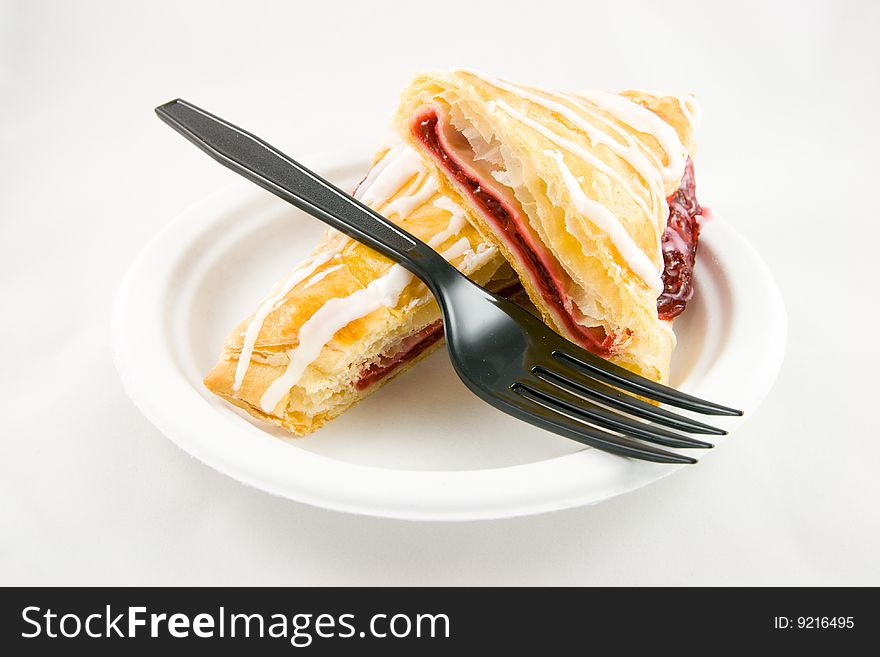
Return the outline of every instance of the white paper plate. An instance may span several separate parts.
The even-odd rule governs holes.
[[[589,449],[506,416],[478,400],[458,381],[443,349],[313,435],[302,440],[261,424],[209,393],[200,382],[214,363],[226,333],[251,312],[270,287],[308,253],[323,230],[323,224],[243,180],[184,212],[150,243],[132,265],[121,286],[114,317],[114,345],[117,366],[128,394],[148,419],[184,450],[218,471],[271,493],[322,507],[370,515],[423,520],[467,520],[524,515],[595,503],[654,482],[682,467],[632,461]],[[717,219],[704,227],[696,275],[697,294],[675,326],[679,341],[673,364],[673,386],[747,411],[745,418],[718,418],[716,423],[732,431],[754,411],[771,387],[783,359],[786,322],[782,298],[765,264],[729,224]],[[366,162],[336,163],[314,167],[347,190],[352,188],[368,168]],[[696,453],[700,458],[724,458],[718,449]]]

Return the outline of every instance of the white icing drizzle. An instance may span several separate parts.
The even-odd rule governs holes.
[[[669,210],[664,185],[677,185],[681,178],[688,154],[675,129],[656,113],[624,96],[605,92],[585,91],[574,94],[560,94],[541,89],[536,93],[527,88],[494,78],[490,78],[472,70],[458,69],[480,78],[495,87],[526,99],[561,115],[585,133],[593,146],[602,144],[630,165],[645,182],[648,187],[654,212],[650,212],[632,187],[619,178],[615,179],[654,221],[658,262],[662,262],[662,237],[668,221]],[[654,138],[665,154],[665,163],[648,147],[600,113],[604,112],[631,128]],[[586,120],[570,107],[545,97],[549,96],[573,104],[623,140],[623,145],[610,134]],[[686,99],[674,95],[683,114],[693,126],[698,118],[689,113],[688,102],[698,111],[699,107],[691,95]],[[548,129],[529,119],[526,123],[563,147],[572,143],[554,132],[555,140]],[[510,106],[500,100],[495,103],[516,118],[522,120],[523,115],[509,112]],[[583,158],[583,149],[572,151]],[[596,159],[587,159],[591,164],[596,165]],[[607,168],[596,167],[608,174]],[[652,287],[656,282],[645,280]]]
[[[488,103],[498,107],[514,118],[535,130],[557,145],[582,159],[604,173],[620,185],[622,189],[626,190],[633,199],[642,209],[649,218],[655,216],[651,209],[649,209],[643,198],[633,190],[631,186],[613,169],[602,160],[578,144],[559,135],[538,122],[512,108],[509,104],[503,100],[499,99]]]
[[[335,256],[335,251],[328,251],[313,256],[300,265],[284,282],[277,291],[265,300],[258,309],[245,330],[241,352],[237,364],[232,389],[236,393],[240,388],[251,360],[255,343],[266,317],[283,302],[288,292],[299,283],[307,278],[319,267]]]
[[[367,286],[345,297],[330,299],[320,308],[300,327],[297,346],[288,351],[289,362],[284,372],[274,380],[261,397],[260,406],[264,412],[271,413],[279,402],[300,379],[305,370],[318,356],[323,348],[338,331],[350,323],[382,307],[395,307],[402,292],[412,279],[412,274],[396,263],[385,275],[370,282]]]
[[[401,221],[406,218],[416,209],[428,201],[438,190],[438,185],[434,178],[425,173],[416,179],[407,192],[387,204],[382,210],[382,214],[387,217],[396,214]]]
[[[681,168],[677,169],[666,164],[649,148],[596,110],[597,103],[587,98],[584,94],[595,94],[595,98],[603,98],[609,101],[601,106],[603,111],[607,112],[623,123],[640,132],[651,126],[657,129],[657,133],[651,133],[657,140],[669,138],[669,134],[661,134],[664,127],[672,132],[672,136],[684,150],[674,130],[659,117],[649,110],[621,96],[599,92],[584,92],[580,95],[562,94],[563,97],[573,102],[596,119],[602,122],[619,135],[632,147],[641,148],[654,167],[653,184],[649,184],[653,204],[661,210],[655,214],[655,233],[657,237],[657,249],[660,254],[662,235],[668,222],[669,210],[665,188],[666,184],[677,185],[684,170],[684,159],[681,160]],[[620,99],[651,115],[656,120],[636,114],[634,119],[629,115],[631,120],[640,124],[641,130],[627,122],[627,110],[634,109],[622,103],[617,103],[614,99]],[[662,145],[667,161],[676,159],[668,154],[675,151],[675,145],[668,148]]]
[[[464,255],[467,251],[471,250],[469,239],[463,237],[439,254],[449,261]]]
[[[648,187],[654,211],[654,221],[658,252],[662,234],[668,221],[669,210],[665,189],[667,183],[677,185],[684,170],[684,162],[682,158],[680,168],[667,168],[652,150],[599,112],[586,99],[566,94],[554,94],[547,92],[574,104],[605,126],[625,142],[625,147],[619,147],[614,139],[602,143],[629,164],[644,181]],[[677,141],[677,135],[668,124],[650,111],[635,104],[631,104],[653,115],[659,123],[670,129]],[[604,111],[621,120],[621,118],[612,112],[610,107],[604,107]],[[610,94],[606,95],[629,102],[626,98]]]
[[[466,238],[462,238],[440,254],[447,262],[459,257],[463,258],[457,267],[463,274],[467,275],[481,268],[493,259],[497,253],[497,248],[484,242],[477,245],[476,250],[470,247],[470,242]],[[423,283],[420,283],[419,295],[414,297],[401,311],[406,312],[427,302],[431,297]],[[446,240],[432,240],[439,244]],[[437,245],[431,245],[436,249]]]
[[[475,250],[468,250],[463,255],[463,259],[458,268],[463,273],[468,274],[481,268],[497,255],[497,247],[484,243],[480,243]]]
[[[442,245],[446,240],[459,233],[465,226],[465,210],[445,196],[440,196],[434,201],[433,205],[450,213],[449,223],[445,229],[435,235],[432,239],[428,241],[428,245],[435,249]]]
[[[353,194],[356,199],[362,200],[364,191],[370,187],[389,164],[399,154],[405,150],[405,144],[398,143],[383,154],[382,158],[372,166],[363,180],[358,185]]]
[[[643,280],[648,287],[659,295],[663,288],[661,277],[657,267],[635,242],[615,215],[602,204],[586,196],[576,178],[565,163],[562,153],[554,150],[548,150],[543,153],[556,161],[564,183],[578,212],[607,234],[618,252],[633,272]]]
[[[396,263],[381,277],[370,282],[367,286],[347,296],[328,300],[300,327],[297,346],[287,352],[289,361],[283,373],[271,383],[260,399],[260,406],[264,412],[271,413],[292,387],[296,385],[309,365],[320,355],[321,351],[337,332],[352,322],[382,307],[393,308],[397,306],[401,294],[414,279],[413,275]],[[393,211],[403,218],[430,199],[437,191],[436,181],[428,175],[416,153],[405,144],[393,148],[377,163],[356,191],[355,196],[373,208],[383,208],[383,214],[388,215]],[[459,233],[466,225],[465,211],[449,199],[441,197],[434,201],[435,206],[450,213],[448,225],[427,243],[436,250],[445,242]],[[463,237],[440,254],[448,261],[463,256],[462,267],[486,264],[495,254],[495,248],[482,245],[474,253],[467,238]],[[417,177],[402,194],[389,204],[388,200],[413,176]],[[422,300],[414,299],[410,305],[416,305]]]
[[[355,191],[354,197],[373,208],[385,206],[381,211],[386,217],[397,215],[400,220],[405,219],[417,208],[429,200],[438,190],[437,182],[429,175],[417,153],[406,144],[400,143],[389,150],[373,167]],[[415,178],[408,188],[397,198],[389,202],[392,196],[411,178]]]
[[[395,193],[402,188],[404,184],[414,176],[424,175],[425,170],[417,153],[411,148],[404,144],[400,144],[389,151],[373,168],[355,192],[355,197],[367,205],[374,208],[386,202]]]
[[[680,181],[685,167],[687,152],[674,128],[654,112],[624,96],[607,92],[591,91],[580,91],[572,97],[586,100],[635,130],[653,137],[666,155],[666,164],[658,163],[660,172],[665,183],[676,184]]]
[[[605,131],[586,120],[570,107],[566,105],[547,98],[518,85],[514,85],[498,79],[484,77],[477,73],[468,71],[471,74],[479,77],[491,85],[530,101],[562,116],[586,134],[592,146],[603,145],[630,165],[649,187],[654,212],[647,212],[648,216],[660,214],[665,220],[668,215],[668,206],[664,215],[665,199],[661,174],[653,163],[649,161],[642,146],[617,129],[616,134],[626,137],[626,144],[622,144]],[[623,183],[629,195],[638,201],[641,197],[631,185]],[[545,91],[546,94],[573,102],[568,98]],[[678,173],[679,179],[684,168],[683,160]],[[583,110],[582,104],[575,102]]]
[[[333,272],[343,267],[343,264],[339,264],[328,268],[316,274],[309,279],[303,287],[302,290],[306,290],[316,284],[322,280],[328,275]]]
[[[603,171],[613,179],[617,181],[626,189],[626,184],[619,175],[598,158],[579,145],[554,133],[537,122],[511,108],[507,103],[502,100],[492,101],[504,111],[539,132],[558,145]],[[655,222],[657,237],[658,264],[652,267],[657,272],[662,265],[661,248],[661,240],[662,232],[660,228],[659,216]],[[641,197],[634,195],[649,217],[653,216]],[[651,289],[655,287],[654,283],[645,280]],[[664,226],[669,217],[663,217]]]
[[[383,156],[370,170],[355,192],[355,197],[374,207],[383,204],[411,178],[416,177],[414,187],[427,178],[427,174],[417,154],[406,144],[398,143],[387,151]],[[241,352],[238,359],[232,388],[234,393],[239,390],[250,365],[256,340],[268,315],[283,303],[287,294],[298,284],[313,274],[317,268],[338,254],[343,245],[350,240],[339,233],[342,241],[339,247],[311,257],[302,263],[281,285],[277,286],[266,300],[260,306],[245,330]],[[313,285],[341,265],[338,265],[318,274],[305,287]]]

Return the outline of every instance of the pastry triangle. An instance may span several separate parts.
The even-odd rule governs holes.
[[[466,210],[485,239],[495,245],[515,269],[530,298],[548,324],[569,339],[598,354],[654,380],[666,382],[675,339],[670,320],[682,311],[692,292],[691,279],[702,211],[694,195],[692,163],[696,104],[693,98],[631,91],[618,94],[599,92],[559,93],[488,77],[469,70],[419,75],[404,92],[396,120],[401,136],[421,154],[440,182],[440,190]]]

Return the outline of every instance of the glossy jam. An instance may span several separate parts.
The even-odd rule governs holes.
[[[517,256],[531,271],[533,280],[545,301],[557,308],[569,331],[580,338],[581,345],[598,355],[609,356],[615,337],[607,334],[601,329],[584,327],[573,319],[562,282],[551,273],[551,269],[546,263],[547,254],[540,253],[524,236],[518,225],[518,219],[514,212],[487,190],[452,157],[443,146],[437,113],[430,107],[415,119],[412,125],[413,132],[427,148],[437,162],[467,190],[471,198],[500,232],[504,234],[507,242]],[[662,276],[664,288],[657,302],[659,318],[670,321],[682,312],[693,295],[693,272],[699,238],[701,207],[696,199],[694,174],[692,161],[688,158],[680,187],[668,200],[670,213],[662,239],[664,265]]]
[[[414,358],[423,352],[443,337],[443,330],[442,321],[438,321],[403,339],[395,353],[391,356],[383,357],[377,362],[362,370],[355,386],[359,390],[365,389],[387,376],[404,363]]]
[[[663,236],[662,247],[664,262],[663,278],[664,290],[658,299],[658,313],[661,319],[671,320],[682,312],[693,295],[693,273],[700,231],[700,222],[698,218],[701,214],[702,210],[695,196],[695,182],[692,162],[688,158],[685,170],[679,189],[668,199],[670,210],[668,222]]]
[[[555,277],[541,255],[525,238],[514,213],[501,201],[483,188],[478,180],[469,175],[457,161],[445,150],[440,136],[437,113],[431,108],[417,116],[412,125],[413,131],[439,164],[466,189],[473,202],[479,206],[488,220],[505,236],[507,243],[522,263],[526,265],[532,274],[532,280],[546,302],[559,309],[558,316],[565,321],[567,330],[578,338],[583,347],[599,355],[608,356],[615,337],[607,335],[601,327],[585,327],[575,321],[566,302],[567,295],[562,291],[562,283]]]

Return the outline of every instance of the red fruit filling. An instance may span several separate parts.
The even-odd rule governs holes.
[[[615,337],[607,334],[601,327],[585,327],[574,320],[572,306],[554,259],[538,241],[533,238],[515,211],[494,194],[487,190],[486,185],[466,170],[463,164],[451,154],[445,145],[436,109],[427,106],[424,111],[418,114],[412,124],[413,133],[425,146],[437,162],[453,177],[459,182],[462,188],[482,211],[486,218],[505,239],[506,244],[529,269],[532,274],[532,281],[548,305],[557,311],[553,314],[582,346],[599,355],[608,356]]]
[[[668,222],[662,238],[662,250],[664,261],[664,269],[662,275],[664,289],[658,300],[658,313],[661,319],[670,320],[682,313],[693,294],[693,273],[701,225],[699,217],[703,211],[695,196],[695,184],[692,160],[688,158],[684,174],[679,188],[668,200],[670,211]]]
[[[423,352],[443,337],[443,330],[442,321],[438,321],[405,338],[400,342],[399,346],[392,355],[381,357],[379,361],[370,365],[362,370],[355,384],[356,389],[363,390],[389,375],[394,370],[405,362],[414,358]]]
[[[419,331],[403,339],[392,355],[383,357],[377,362],[363,369],[354,385],[358,390],[362,390],[384,378],[404,363],[416,357],[444,336],[444,330],[442,320],[438,320]],[[494,286],[490,283],[488,287],[503,297],[510,297],[522,291],[522,287],[518,280],[502,287]]]
[[[555,266],[555,260],[540,242],[533,238],[530,230],[512,208],[487,188],[489,181],[483,183],[469,171],[446,144],[449,136],[445,135],[435,107],[428,106],[418,113],[412,123],[413,134],[421,141],[433,157],[459,184],[503,238],[513,252],[530,270],[533,282],[548,305],[557,310],[554,314],[582,346],[599,355],[609,356],[614,340],[614,335],[606,335],[602,328],[584,327],[575,320],[572,304],[566,293],[564,280]],[[670,320],[682,312],[693,294],[693,271],[700,229],[699,216],[702,210],[696,199],[692,161],[688,159],[680,187],[668,200],[670,211],[668,222],[662,238],[664,265],[662,276],[664,288],[658,300],[658,313],[661,319]]]

